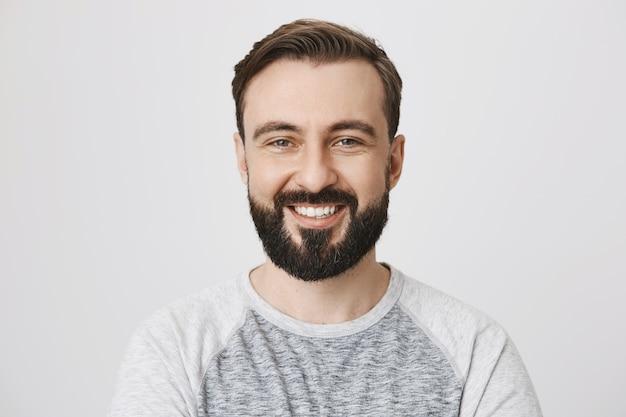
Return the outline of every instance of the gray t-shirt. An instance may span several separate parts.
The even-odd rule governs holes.
[[[391,268],[391,279],[386,294],[374,308],[356,320],[340,324],[320,325],[301,322],[280,313],[258,296],[250,284],[248,274],[174,303],[152,316],[137,329],[125,356],[111,410],[111,416],[414,416],[542,416],[536,396],[521,359],[503,329],[487,316]]]

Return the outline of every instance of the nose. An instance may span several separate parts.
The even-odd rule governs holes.
[[[294,177],[296,184],[303,189],[313,193],[318,192],[330,185],[336,184],[338,177],[333,165],[332,154],[321,146],[320,148],[310,148],[303,151],[300,156],[298,163],[297,171]]]

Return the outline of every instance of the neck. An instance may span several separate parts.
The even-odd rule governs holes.
[[[268,260],[250,274],[250,279],[254,288],[263,299],[275,308],[287,315],[301,321],[319,324],[329,324],[345,322],[356,319],[369,311],[378,303],[385,293],[389,282],[390,273],[388,269],[376,262],[375,253],[373,249],[354,267],[340,275],[315,282],[307,282],[291,276]]]

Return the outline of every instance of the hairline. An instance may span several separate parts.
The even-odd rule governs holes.
[[[366,58],[362,57],[341,57],[337,59],[326,59],[318,57],[305,56],[299,57],[286,55],[268,63],[258,70],[246,83],[241,96],[241,103],[240,107],[242,123],[242,132],[239,132],[241,136],[242,140],[245,146],[245,137],[246,137],[244,124],[245,116],[246,99],[248,88],[252,82],[266,70],[273,65],[283,62],[295,62],[310,63],[314,68],[319,66],[355,62],[359,62],[364,63],[370,66],[375,70],[382,87],[382,94],[380,106],[382,112],[386,123],[385,135],[388,136],[387,131],[389,128],[389,121],[387,117],[386,107],[387,93],[385,86],[384,80],[379,71],[373,63]],[[393,137],[388,137],[389,141],[393,141]]]
[[[237,128],[243,139],[245,133],[243,127],[243,105],[248,84],[258,73],[274,62],[285,59],[299,61],[309,60],[316,65],[346,61],[353,59],[368,62],[373,66],[382,81],[383,89],[383,111],[387,124],[387,138],[391,144],[399,127],[402,80],[394,64],[377,41],[364,33],[347,26],[328,21],[312,19],[299,19],[285,24],[255,43],[247,55],[235,65],[235,75],[231,83],[233,96],[235,99]]]

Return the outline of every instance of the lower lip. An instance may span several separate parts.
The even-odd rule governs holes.
[[[346,206],[340,206],[335,212],[335,213],[329,216],[321,218],[318,218],[303,216],[297,213],[291,206],[288,210],[296,221],[301,227],[313,229],[323,229],[331,227],[335,225],[339,220],[342,216],[346,209]]]

